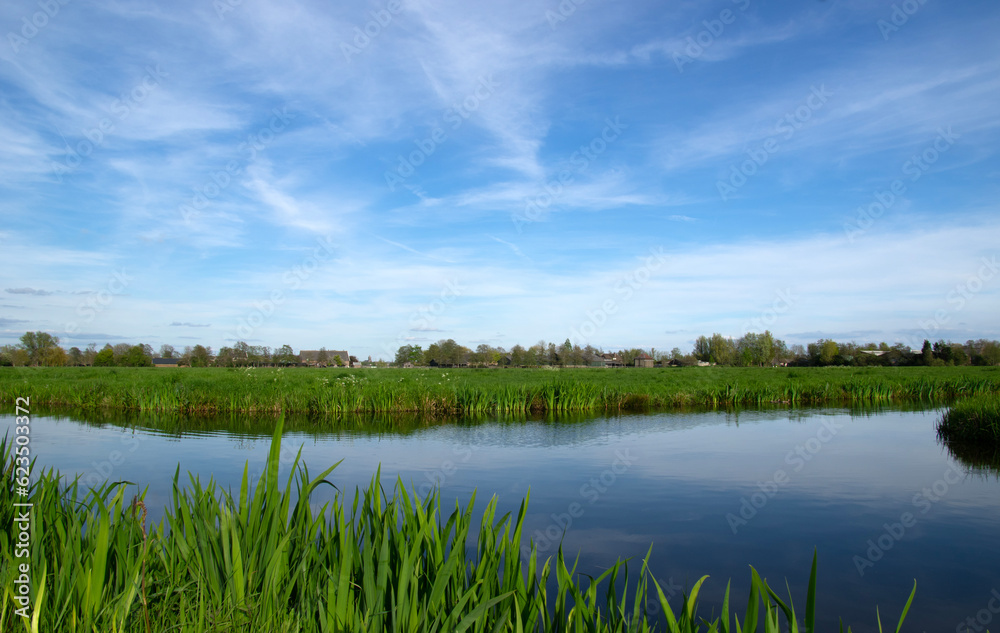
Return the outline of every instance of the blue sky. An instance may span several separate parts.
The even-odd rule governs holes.
[[[277,347],[349,349],[353,355],[390,358],[398,345],[452,338],[470,347],[572,339],[599,347],[689,348],[700,334],[770,330],[793,344],[819,339],[905,341],[1000,337],[1000,213],[1000,7],[990,2],[720,1],[694,2],[525,1],[489,4],[408,0],[328,4],[308,1],[89,2],[12,0],[0,6],[0,118],[0,343],[13,342],[26,330],[49,330],[67,346],[112,342],[229,345],[238,340]]]

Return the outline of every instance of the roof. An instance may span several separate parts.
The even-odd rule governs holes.
[[[326,350],[327,362],[334,362],[335,356],[340,356],[341,360],[346,364],[349,364],[350,357],[347,351],[339,350]],[[318,362],[320,350],[300,350],[299,357],[300,362],[305,362],[309,361],[314,362]]]

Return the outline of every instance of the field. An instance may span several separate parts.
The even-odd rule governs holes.
[[[330,415],[365,412],[388,413],[412,412],[428,415],[481,414],[516,414],[542,412],[639,410],[691,406],[858,404],[921,402],[948,402],[957,398],[1000,393],[1000,367],[812,368],[738,368],[724,367],[645,369],[304,369],[222,369],[90,368],[0,368],[0,403],[13,403],[17,397],[30,396],[32,405],[64,406],[79,409],[189,413],[272,413],[285,412]]]
[[[279,418],[266,466],[257,481],[251,480],[245,467],[242,485],[236,495],[190,476],[184,485],[175,474],[171,505],[162,523],[147,527],[142,493],[130,498],[126,483],[109,483],[84,493],[75,483],[61,485],[58,473],[49,470],[29,489],[32,517],[29,525],[14,522],[15,484],[13,446],[0,439],[0,519],[19,533],[0,537],[0,582],[12,590],[0,593],[0,631],[359,631],[591,631],[599,633],[663,630],[673,632],[779,630],[815,630],[817,559],[814,555],[804,613],[794,611],[751,566],[751,594],[742,620],[729,608],[728,587],[722,610],[712,621],[700,620],[697,601],[705,576],[692,586],[675,613],[647,567],[651,551],[631,568],[639,572],[630,579],[628,564],[622,560],[595,579],[577,572],[559,549],[555,559],[539,560],[534,545],[522,542],[522,525],[529,499],[524,499],[517,517],[495,517],[495,499],[489,502],[480,520],[473,520],[473,500],[445,516],[436,491],[423,500],[397,485],[391,496],[384,493],[375,476],[366,490],[342,493],[317,511],[309,502],[310,491],[323,484],[336,465],[313,477],[296,458],[286,485],[277,482],[282,426]],[[667,615],[658,625],[649,612]],[[32,573],[30,577],[14,564],[16,559]],[[914,600],[911,592],[899,624]]]

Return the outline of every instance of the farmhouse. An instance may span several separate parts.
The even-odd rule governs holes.
[[[303,365],[315,367],[333,367],[340,366],[347,367],[351,366],[351,358],[347,351],[328,350],[322,349],[320,350],[302,350],[299,354],[299,363]],[[341,360],[342,364],[335,361],[338,356]],[[325,357],[321,361],[321,355]]]
[[[153,358],[152,360],[153,366],[158,368],[163,367],[178,367],[178,359],[174,358]]]

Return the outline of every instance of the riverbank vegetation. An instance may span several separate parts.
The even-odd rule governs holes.
[[[938,428],[939,436],[947,442],[965,443],[988,447],[1000,448],[1000,397],[996,393],[962,399],[951,406],[944,414]]]
[[[992,367],[800,368],[750,368],[704,367],[643,369],[374,369],[244,368],[240,369],[188,368],[61,368],[26,367],[0,369],[0,402],[13,403],[17,397],[30,396],[33,406],[63,406],[78,409],[159,412],[243,413],[292,412],[328,416],[367,412],[378,413],[414,412],[429,415],[514,414],[577,411],[622,411],[693,406],[842,405],[919,402],[946,403],[957,398],[1000,393],[1000,369]]]
[[[721,612],[706,621],[698,607],[699,593],[708,577],[700,578],[678,604],[671,605],[647,566],[652,551],[631,567],[639,573],[630,578],[628,561],[620,561],[595,579],[578,572],[559,549],[555,559],[539,560],[534,545],[522,541],[522,528],[529,500],[525,497],[516,516],[496,517],[496,499],[490,500],[480,520],[472,519],[475,499],[445,515],[437,490],[422,499],[397,484],[391,496],[385,495],[376,475],[365,490],[337,493],[332,502],[314,510],[310,494],[328,481],[336,464],[313,477],[296,456],[284,487],[278,481],[282,424],[277,423],[265,469],[255,482],[247,468],[237,495],[190,475],[184,484],[176,473],[170,506],[160,524],[147,525],[143,493],[130,497],[128,484],[112,481],[87,491],[47,470],[29,489],[32,517],[24,534],[0,532],[0,583],[0,631],[27,631],[317,631],[585,631],[610,632],[665,630],[669,632],[779,630],[815,630],[817,561],[814,555],[803,614],[782,597],[751,567],[750,596],[742,619],[730,608],[728,584]],[[5,437],[0,443],[0,521],[13,526],[16,496],[12,448]],[[898,622],[901,627],[916,590],[915,584]]]

